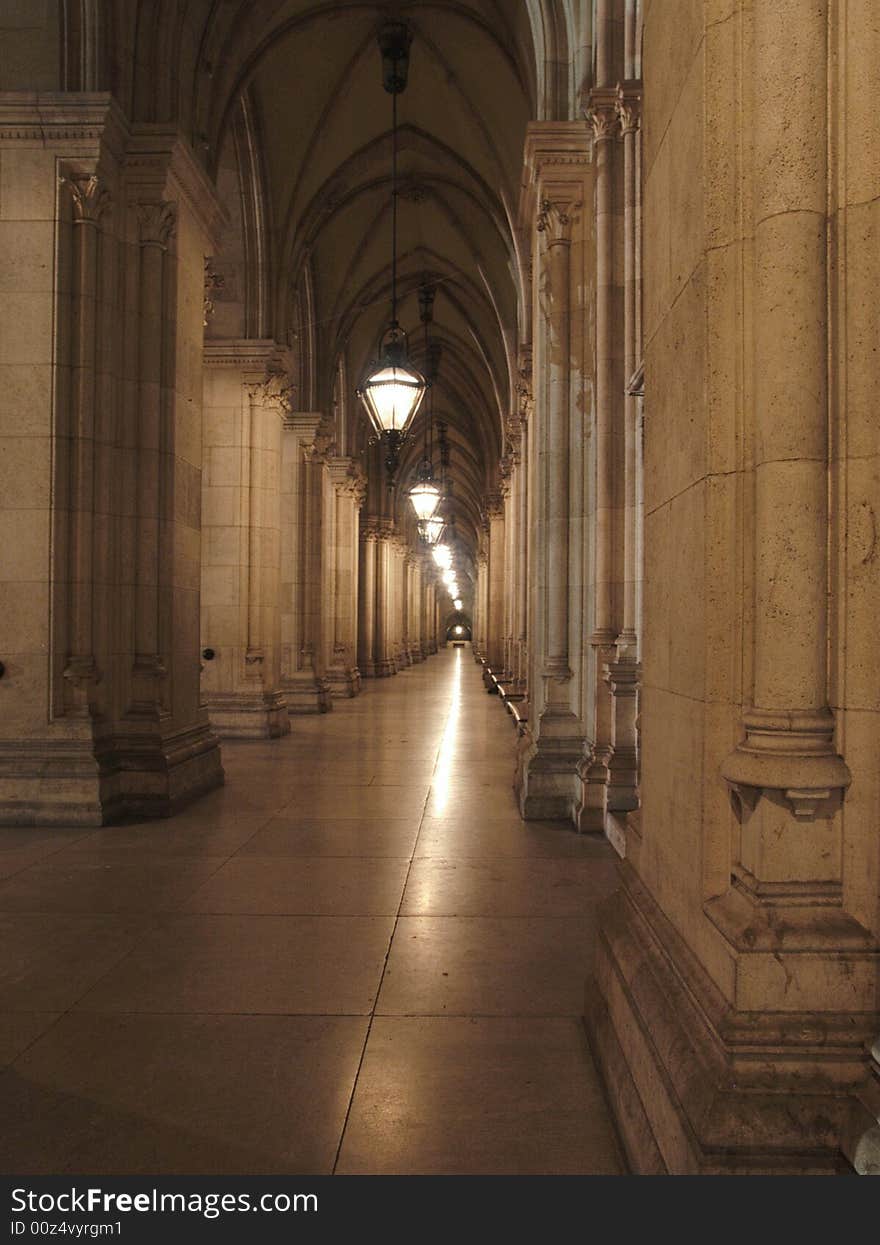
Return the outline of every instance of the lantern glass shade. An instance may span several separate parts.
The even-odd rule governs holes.
[[[440,539],[443,533],[444,523],[441,518],[433,517],[424,520],[420,520],[418,524],[418,529],[423,540],[429,545],[436,546]],[[435,546],[434,552],[436,557],[437,550]]]
[[[409,492],[409,497],[418,519],[427,521],[433,517],[441,499],[440,492],[436,485],[428,481],[421,481],[412,487]]]
[[[358,394],[367,411],[375,431],[379,434],[394,432],[405,435],[427,390],[427,383],[418,371],[410,365],[402,332],[393,325],[389,330],[387,343],[381,351],[381,357],[371,365]]]
[[[433,555],[436,566],[446,568],[451,565],[452,557],[452,553],[448,546],[440,544],[433,550]]]
[[[461,610],[463,606],[462,600],[460,598],[453,601],[453,607],[457,610]]]

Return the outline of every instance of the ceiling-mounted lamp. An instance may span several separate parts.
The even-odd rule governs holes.
[[[391,320],[380,341],[378,357],[369,365],[363,382],[357,393],[367,411],[374,429],[384,439],[389,488],[393,487],[402,442],[426,391],[427,381],[409,361],[406,335],[398,323],[397,314],[397,97],[406,87],[412,34],[404,22],[388,21],[379,29],[378,38],[382,59],[384,89],[392,95],[392,267]]]

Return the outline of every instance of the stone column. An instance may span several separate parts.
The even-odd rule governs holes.
[[[374,677],[387,677],[397,673],[394,657],[394,587],[391,543],[393,534],[391,520],[379,520],[376,541],[376,598],[374,668]]]
[[[0,100],[0,231],[12,278],[0,311],[0,425],[5,473],[0,497],[3,675],[0,685],[0,823],[95,824],[126,815],[163,817],[223,780],[218,744],[198,699],[199,481],[201,466],[201,298],[205,257],[214,250],[220,215],[214,192],[185,141],[172,131],[131,127],[109,95],[8,93]]]
[[[95,402],[98,377],[99,322],[101,313],[99,256],[102,243],[102,221],[112,202],[104,178],[79,166],[63,179],[73,210],[70,307],[71,313],[69,539],[68,554],[70,579],[68,605],[70,654],[63,672],[66,716],[89,718],[99,674],[95,657],[93,588],[95,577],[95,511],[97,507]]]
[[[430,566],[424,585],[423,608],[423,635],[427,654],[432,655],[437,653],[436,608],[437,573],[435,567]]]
[[[514,554],[517,563],[513,629],[515,655],[513,693],[519,700],[528,701],[528,608],[529,574],[528,483],[527,425],[532,403],[531,374],[531,351],[521,363],[518,394],[520,411],[510,423],[511,453],[517,480],[516,505],[514,516],[515,532],[513,540]],[[522,718],[528,715],[527,705],[523,704],[518,711]]]
[[[324,536],[325,484],[328,489],[326,454],[329,439],[319,432],[324,417],[318,412],[289,413],[285,420],[282,462],[282,604],[281,627],[282,651],[282,686],[290,714],[325,712],[333,706],[323,660],[325,636],[322,620],[324,605]]]
[[[406,558],[408,550],[406,545],[400,536],[396,536],[393,542],[393,555],[395,594],[394,610],[395,628],[395,663],[398,671],[412,665],[409,649],[407,578]]]
[[[621,629],[616,639],[614,659],[604,666],[604,676],[612,696],[611,753],[607,777],[605,830],[620,851],[624,851],[622,826],[613,815],[638,808],[638,762],[637,719],[641,672],[637,618],[637,588],[641,576],[638,498],[640,494],[639,426],[641,410],[636,374],[640,364],[640,316],[638,166],[640,131],[641,83],[630,80],[618,89],[617,110],[623,134],[624,156],[624,239],[623,374],[626,379],[623,411],[624,433],[623,458],[623,556],[622,583]]]
[[[876,325],[877,222],[877,114],[864,88],[868,63],[876,66],[880,33],[860,21],[860,40],[827,0],[780,0],[769,5],[734,4],[723,24],[706,18],[687,65],[667,68],[658,52],[646,73],[646,105],[665,126],[645,128],[652,155],[645,183],[646,220],[670,242],[669,252],[646,246],[646,577],[641,834],[628,834],[619,890],[601,913],[595,978],[586,991],[591,1043],[606,1080],[633,1170],[652,1173],[845,1172],[876,1127],[880,1097],[868,1050],[876,1033],[878,888],[876,713],[863,714],[867,698],[876,698],[876,579],[873,517],[859,530],[850,489],[863,516],[877,512],[875,401],[876,351],[868,349],[865,328]],[[691,168],[698,196],[670,194],[673,169]],[[842,462],[852,437],[872,464],[849,475]],[[670,349],[683,340],[690,348],[680,374],[669,379]],[[656,46],[658,9],[646,14],[645,49]],[[837,215],[850,194],[858,205],[851,223]],[[871,648],[861,647],[867,619],[874,630]]]
[[[486,660],[495,675],[500,676],[504,668],[505,567],[505,531],[503,498],[499,492],[486,497],[484,512],[489,525],[488,546],[486,621]]]
[[[376,595],[376,579],[378,528],[375,520],[368,517],[362,517],[359,536],[360,554],[359,567],[358,618],[358,664],[362,677],[371,678],[376,676],[375,649]]]
[[[330,480],[334,491],[335,522],[332,554],[333,594],[332,657],[327,673],[331,694],[337,697],[354,697],[360,690],[360,675],[357,664],[358,638],[358,590],[359,512],[365,493],[363,473],[355,461],[347,457],[335,456],[329,459]]]
[[[274,341],[208,341],[205,346],[204,415],[205,461],[202,498],[203,534],[201,641],[203,655],[202,690],[214,727],[222,737],[274,738],[289,731],[288,709],[280,688],[281,670],[280,631],[281,522],[280,505],[282,432],[287,406],[286,379],[282,367],[282,353]]]
[[[584,450],[590,401],[591,360],[585,354],[588,305],[591,297],[589,204],[592,198],[589,144],[586,123],[530,123],[525,158],[531,192],[533,263],[534,374],[539,380],[530,429],[528,503],[532,629],[529,678],[529,723],[520,740],[516,786],[523,816],[573,818],[579,794],[577,766],[584,748],[583,659],[580,640],[583,627],[583,578],[586,561],[583,514]]]
[[[419,556],[414,550],[409,550],[407,555],[409,628],[409,648],[411,660],[414,664],[424,660],[421,629],[421,565]]]
[[[609,672],[619,657],[616,642],[622,625],[623,534],[620,510],[620,484],[624,466],[622,444],[624,437],[624,388],[619,347],[620,331],[619,301],[621,276],[615,263],[615,206],[616,148],[620,133],[616,88],[601,86],[591,90],[586,114],[592,131],[596,186],[596,351],[594,617],[590,642],[593,651],[595,699],[592,739],[580,768],[582,787],[578,823],[581,830],[606,832],[614,760],[615,704]]]

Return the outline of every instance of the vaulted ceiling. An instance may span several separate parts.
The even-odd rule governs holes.
[[[397,5],[365,0],[124,0],[104,8],[113,87],[130,116],[143,121],[177,120],[226,195],[233,227],[223,264],[251,269],[228,286],[227,297],[243,304],[239,332],[289,341],[302,381],[301,404],[338,412],[340,453],[364,453],[367,429],[354,401],[354,390],[389,318],[391,239],[391,97],[383,90],[376,30],[389,15],[404,19],[413,31],[408,88],[399,100],[399,315],[417,360],[423,356],[416,291],[425,280],[437,287],[432,336],[443,348],[433,410],[448,423],[461,534],[473,550],[482,495],[491,487],[503,445],[503,424],[513,402],[519,346],[528,339],[527,245],[516,230],[525,130],[530,118],[567,118],[578,52],[573,28],[587,29],[589,0],[402,0]],[[404,455],[402,480],[421,454],[422,428],[416,423]],[[231,321],[220,315],[215,330],[228,333]]]

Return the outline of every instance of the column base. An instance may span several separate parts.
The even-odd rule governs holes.
[[[291,677],[282,681],[282,690],[290,716],[323,713],[332,709],[332,700],[330,688],[326,679],[315,675],[310,672],[306,675]]]
[[[518,743],[514,789],[518,799],[521,814],[524,819],[557,820],[572,821],[576,802],[577,765],[582,755],[583,741],[582,736],[563,733],[581,725],[574,714],[545,714],[538,721],[537,739],[530,726],[525,727]]]
[[[852,1171],[843,1154],[861,1089],[869,1077],[866,1043],[873,1022],[870,1014],[737,1010],[719,990],[652,899],[629,864],[620,863],[622,889],[602,906],[595,975],[586,986],[586,1020],[594,1052],[633,1172],[639,1174],[835,1174]]]
[[[380,678],[395,675],[398,671],[395,663],[393,659],[384,659],[374,664],[373,677]]]
[[[219,742],[207,721],[182,731],[164,735],[162,719],[144,720],[143,728],[129,720],[117,733],[92,737],[90,722],[62,738],[0,742],[0,825],[49,826],[100,826],[126,818],[167,818],[224,782]]]
[[[282,692],[243,693],[211,693],[205,697],[212,726],[220,738],[247,738],[254,739],[277,738],[290,732],[288,708]]]
[[[335,698],[355,698],[361,691],[361,675],[357,668],[348,669],[330,668],[327,673],[326,680],[329,687],[331,696]]]

